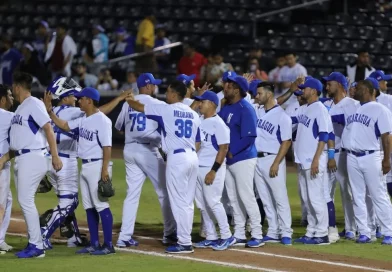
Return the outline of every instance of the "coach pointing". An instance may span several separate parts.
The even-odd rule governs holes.
[[[230,142],[229,151],[227,157],[227,169],[225,181],[228,196],[233,209],[235,237],[237,245],[245,245],[249,247],[259,247],[264,245],[260,222],[261,218],[254,193],[254,175],[257,158],[257,153],[255,145],[256,133],[256,114],[252,105],[243,98],[247,97],[248,85],[246,78],[239,76],[229,76],[224,89],[224,97],[226,100],[226,104],[219,113],[220,116],[230,129]],[[250,217],[252,237],[250,241],[246,241],[245,231],[246,215]]]

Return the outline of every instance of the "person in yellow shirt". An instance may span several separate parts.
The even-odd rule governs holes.
[[[155,41],[155,28],[156,20],[155,16],[151,14],[147,14],[147,15],[140,23],[138,27],[138,31],[136,39],[136,44],[135,49],[137,53],[147,52],[152,51]],[[136,63],[136,72],[140,73],[151,72],[155,72],[157,69],[156,59],[154,54],[149,54],[135,59]]]

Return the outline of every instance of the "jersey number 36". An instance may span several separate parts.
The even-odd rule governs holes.
[[[177,119],[175,120],[175,124],[179,130],[175,131],[175,135],[179,137],[180,138],[184,137],[186,138],[190,138],[192,135],[192,130],[193,122],[190,120]]]
[[[141,113],[131,113],[133,114],[129,114],[130,122],[131,122],[131,126],[130,130],[131,132],[134,131],[135,125],[137,122],[137,127],[136,125],[137,131],[144,131],[146,128],[146,118],[145,114]]]

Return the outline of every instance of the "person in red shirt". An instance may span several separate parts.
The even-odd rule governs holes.
[[[194,80],[195,86],[199,86],[200,76],[201,67],[207,63],[207,59],[201,54],[195,51],[195,49],[193,45],[189,44],[184,44],[183,48],[184,52],[184,54],[181,58],[177,66],[177,72],[178,74],[182,74],[189,75],[194,74],[197,76]]]

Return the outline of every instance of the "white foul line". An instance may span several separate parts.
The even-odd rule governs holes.
[[[319,260],[307,258],[298,257],[276,254],[269,253],[258,251],[245,250],[239,249],[230,249],[228,250],[234,251],[243,252],[251,254],[261,255],[274,257],[279,258],[290,259],[300,261],[304,261],[317,263],[321,263],[329,265],[336,266],[351,268],[381,272],[392,272],[392,270],[387,270],[374,268],[363,266],[347,264],[346,263],[334,262]],[[145,236],[135,236],[135,238],[138,238],[146,240],[162,240],[156,238]],[[11,218],[12,221],[22,222],[26,222],[22,219],[16,218]],[[88,231],[88,228],[80,227],[79,228],[79,229],[84,231]],[[166,253],[161,255],[167,257]],[[175,256],[183,258],[182,257],[184,256]],[[202,261],[204,261],[200,259],[196,259]],[[158,254],[162,254],[160,253],[155,253]],[[121,248],[120,251],[122,250]],[[213,262],[215,261],[210,261]]]

